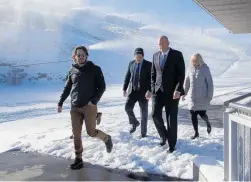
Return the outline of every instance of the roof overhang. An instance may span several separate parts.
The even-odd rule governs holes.
[[[204,9],[211,15],[226,28],[230,31],[235,34],[250,33],[251,33],[251,0],[192,0],[195,2]]]

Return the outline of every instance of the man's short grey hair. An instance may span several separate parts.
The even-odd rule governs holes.
[[[163,39],[168,40],[168,37],[164,35],[160,36],[160,38],[165,38]]]

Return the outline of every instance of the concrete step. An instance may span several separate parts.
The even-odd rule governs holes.
[[[217,161],[215,158],[211,157],[198,157],[193,160],[193,180],[196,181],[204,181],[213,182],[218,181],[216,182],[224,181],[224,169],[223,164],[221,161]]]
[[[89,163],[85,162],[83,168],[79,170],[72,170],[68,167],[73,161],[64,158],[44,155],[36,153],[31,152],[27,153],[20,151],[7,151],[9,152],[0,153],[0,180],[3,181],[136,181],[184,181],[187,179],[182,179],[161,175],[142,173],[134,173],[129,171],[112,169],[103,166],[93,165]]]

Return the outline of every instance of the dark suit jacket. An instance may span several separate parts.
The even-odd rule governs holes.
[[[160,67],[159,61],[159,57],[161,53],[160,51],[155,53],[153,56],[153,61],[151,73],[151,88],[153,93],[155,93],[159,85],[162,84],[164,92],[164,95],[165,93],[167,99],[172,99],[174,91],[180,91],[182,96],[184,94],[184,90],[183,85],[185,77],[185,65],[182,53],[179,51],[170,48],[164,67],[163,72]],[[161,82],[162,79],[162,83]]]
[[[144,59],[142,65],[140,73],[140,88],[139,92],[143,94],[144,94],[148,91],[151,91],[151,71],[152,63]],[[130,62],[128,68],[125,78],[123,87],[123,91],[126,91],[128,88],[128,95],[132,92],[133,88],[133,80],[134,66],[135,60],[134,60]]]

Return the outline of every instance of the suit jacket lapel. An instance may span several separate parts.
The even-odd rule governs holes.
[[[144,68],[145,64],[145,60],[143,60],[142,63],[140,73],[140,77],[142,73],[143,75],[143,70],[146,70]]]
[[[171,47],[165,61],[164,68],[168,65],[169,65],[170,61],[171,60],[167,60],[169,59],[171,54],[172,54],[172,50]]]
[[[130,79],[132,83],[134,72],[134,66],[135,62],[134,60],[131,64],[130,70],[131,72],[131,79]]]
[[[160,58],[161,52],[158,52],[157,57],[155,59],[155,64],[157,69],[161,70],[160,63]]]
[[[134,67],[134,62],[132,62],[130,66],[130,70],[131,76],[128,88],[128,95],[130,95],[132,91],[132,83],[133,79]]]
[[[146,68],[145,69],[146,65],[145,59],[143,59],[140,72],[139,78],[140,80],[139,81],[141,84],[142,83],[143,80],[141,78],[143,78],[144,77]],[[140,83],[140,87],[141,85]]]

